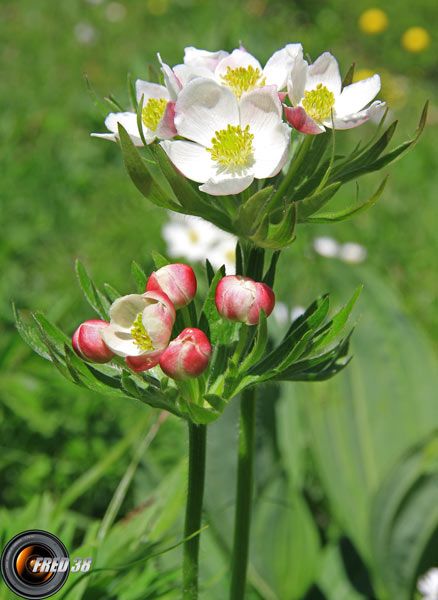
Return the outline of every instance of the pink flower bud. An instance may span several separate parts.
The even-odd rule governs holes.
[[[133,370],[137,372],[144,371],[152,368],[156,366],[159,362],[161,356],[164,350],[157,350],[152,352],[138,356],[130,356],[125,358],[125,361],[129,367]]]
[[[204,372],[207,367],[211,353],[211,346],[209,341],[205,334],[200,330],[196,328],[186,328],[181,332],[179,336],[172,341],[162,354],[160,360],[160,365],[163,371],[170,377],[178,381],[198,377]]]
[[[147,282],[146,291],[152,291],[157,290],[165,293],[177,309],[182,307],[190,303],[196,294],[197,284],[196,278],[193,270],[190,266],[180,263],[176,263],[167,265],[152,273]]]
[[[111,360],[114,354],[106,345],[102,339],[101,332],[109,326],[108,322],[96,319],[91,319],[81,324],[76,330],[72,338],[72,346],[77,355],[84,360],[99,363],[105,363]]]
[[[274,293],[270,287],[264,283],[256,282],[248,277],[231,275],[225,277],[220,280],[216,289],[215,298],[216,307],[221,316],[228,320],[246,323],[248,325],[254,325],[258,323],[260,315],[260,310],[263,309],[268,317],[271,313],[275,304],[275,297]]]

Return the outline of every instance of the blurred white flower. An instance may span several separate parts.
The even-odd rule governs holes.
[[[432,568],[421,577],[419,578],[417,586],[418,591],[422,594],[424,600],[438,600],[438,568]]]
[[[121,21],[125,18],[126,14],[126,7],[122,4],[118,2],[111,2],[106,9],[106,16],[109,21],[113,22],[117,22]]]
[[[294,321],[300,317],[305,312],[305,308],[301,306],[297,305],[298,306],[293,307],[291,311],[291,320]]]
[[[289,309],[287,305],[281,302],[276,302],[272,314],[278,325],[283,326],[289,323]]]
[[[234,273],[236,237],[216,227],[212,224],[198,217],[182,215],[171,213],[169,222],[162,227],[162,235],[167,245],[167,254],[173,258],[183,257],[192,262],[204,262],[207,257],[215,270],[225,264],[228,275]]]
[[[313,246],[315,251],[322,256],[326,257],[331,258],[338,256],[340,247],[338,243],[335,239],[329,237],[321,236],[323,237],[318,237],[313,240]]]
[[[74,35],[76,39],[80,44],[87,45],[93,44],[96,40],[97,36],[97,33],[95,29],[90,23],[80,22],[75,25],[74,30]]]
[[[366,258],[367,254],[366,248],[357,243],[349,242],[342,245],[340,249],[338,254],[339,258],[345,262],[354,264],[363,262]]]

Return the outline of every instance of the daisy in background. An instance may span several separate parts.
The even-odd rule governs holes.
[[[438,600],[438,568],[435,567],[426,572],[423,576],[419,578],[417,586],[418,591],[422,594],[422,600]]]
[[[254,179],[262,179],[275,176],[282,168],[287,160],[290,143],[290,127],[282,121],[282,109],[275,85],[258,88],[244,94],[240,101],[230,89],[206,78],[195,78],[181,90],[175,105],[175,124],[178,134],[190,141],[163,141],[161,145],[174,165],[185,177],[203,184],[198,189],[212,195],[237,194],[250,186]]]
[[[293,107],[285,106],[285,115],[290,124],[298,131],[309,134],[316,134],[323,133],[327,128],[344,129],[352,128],[360,125],[371,118],[381,117],[386,109],[386,102],[376,101],[369,105],[380,90],[381,85],[380,78],[378,74],[351,84],[342,89],[342,81],[338,64],[334,56],[327,52],[323,53],[315,62],[310,65],[303,59],[301,50],[301,55],[295,59],[288,82],[288,97]]]
[[[142,132],[147,144],[151,143],[156,139],[169,139],[177,135],[174,123],[174,105],[173,96],[166,86],[137,79],[136,84],[136,99],[138,104],[143,97],[142,120]],[[124,127],[134,144],[139,147],[144,145],[139,132],[136,112],[127,112],[111,113],[105,118],[105,125],[111,133],[91,133],[91,136],[116,141],[118,140],[118,122]]]
[[[163,226],[162,235],[167,245],[167,254],[173,258],[184,258],[191,262],[197,262],[204,263],[207,257],[215,270],[225,264],[227,274],[235,274],[235,249],[237,241],[237,237],[225,232],[199,217],[183,216],[176,213],[170,213],[170,221]]]

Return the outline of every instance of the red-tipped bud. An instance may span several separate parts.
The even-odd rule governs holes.
[[[129,356],[125,358],[125,361],[129,367],[133,370],[137,372],[144,371],[152,368],[156,366],[159,362],[161,356],[164,350],[159,350],[138,356]]]
[[[268,317],[271,313],[275,304],[275,297],[274,293],[270,287],[264,283],[256,282],[248,277],[231,275],[223,278],[218,283],[215,295],[215,301],[218,312],[227,320],[246,323],[248,325],[254,325],[258,323],[261,309],[263,309]]]
[[[111,360],[114,354],[106,345],[102,339],[101,332],[109,326],[108,322],[96,319],[91,319],[81,324],[76,330],[72,338],[72,346],[77,355],[84,360],[99,363],[105,363]]]
[[[193,270],[190,266],[180,263],[176,263],[167,265],[152,273],[147,282],[146,291],[161,291],[166,294],[177,309],[189,304],[195,296],[197,288],[197,281]]]
[[[160,365],[164,373],[175,380],[180,381],[191,378],[195,378],[201,375],[207,367],[211,353],[211,345],[205,334],[200,330],[196,328],[187,328],[182,331],[178,337],[174,339],[164,351],[160,359]]]

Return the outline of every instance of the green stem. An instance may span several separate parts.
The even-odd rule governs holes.
[[[269,208],[274,208],[283,195],[287,190],[294,178],[306,155],[312,141],[312,135],[305,135],[304,140],[303,140],[295,157],[293,158],[291,167],[284,178],[279,187],[277,191],[269,204]]]
[[[188,489],[185,520],[184,538],[201,529],[202,508],[205,477],[206,439],[207,430],[205,425],[196,425],[189,421],[189,458]],[[184,543],[183,556],[183,600],[197,600],[198,596],[199,546],[201,536],[197,535]]]
[[[255,389],[251,388],[243,391],[241,399],[238,450],[238,462],[234,533],[231,570],[232,568],[232,576],[230,594],[230,600],[243,600],[245,592],[246,576],[249,551],[249,543],[253,493],[254,463],[254,453],[256,402]]]

